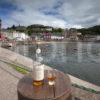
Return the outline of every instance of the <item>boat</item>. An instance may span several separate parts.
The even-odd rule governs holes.
[[[9,42],[2,42],[1,47],[6,47],[4,48],[11,47],[13,46],[13,43]]]

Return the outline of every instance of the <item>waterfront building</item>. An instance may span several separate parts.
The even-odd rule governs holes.
[[[70,28],[72,29],[69,29],[70,40],[78,40],[77,34],[77,30],[74,28]]]
[[[43,40],[47,40],[45,41],[51,40],[51,33],[49,32],[44,32],[43,35]]]
[[[1,37],[1,18],[0,20],[0,39]]]
[[[15,31],[11,34],[13,35],[13,39],[16,39],[18,41],[23,41],[29,39],[30,37],[26,34],[22,32],[19,32]]]
[[[6,36],[2,33],[2,20],[0,18],[0,41],[1,41],[5,40]]]
[[[0,20],[0,41],[1,39],[1,18]]]
[[[64,34],[64,39],[68,40],[72,40],[73,41],[74,40],[75,41],[79,40],[79,35],[83,35],[80,33],[79,34],[75,28],[70,28],[72,29],[65,29]]]
[[[18,32],[16,31],[10,32],[6,30],[2,32],[4,33],[2,34],[6,35],[4,36],[11,40],[16,39],[14,40],[21,41],[26,40],[30,37],[28,35],[22,32]]]
[[[66,28],[63,35],[65,39],[66,38],[69,38],[70,34],[69,35],[69,30]]]
[[[30,36],[30,40],[35,41],[36,39],[39,40],[41,39],[42,33],[32,33]]]
[[[37,37],[33,34],[31,34],[30,39],[33,41],[35,41],[35,37]]]
[[[45,28],[45,30],[51,32],[52,31],[52,27],[49,27]]]
[[[51,38],[53,40],[63,40],[65,38],[62,36],[58,36],[52,35]]]
[[[97,40],[97,35],[85,35],[83,39],[83,41],[92,41],[90,42],[95,41]]]
[[[100,41],[100,35],[97,35],[96,40],[99,41]]]

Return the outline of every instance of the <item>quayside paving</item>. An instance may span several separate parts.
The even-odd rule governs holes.
[[[21,74],[17,72],[6,64],[0,61],[0,100],[17,100],[17,84],[19,80],[23,75],[21,75]]]

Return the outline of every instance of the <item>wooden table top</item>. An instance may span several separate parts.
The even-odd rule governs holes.
[[[68,76],[61,72],[56,70],[55,73],[56,76],[55,85],[53,86],[48,85],[48,81],[46,75],[47,77],[47,71],[45,71],[45,73],[44,84],[41,86],[36,86],[32,85],[33,80],[31,75],[33,73],[30,73],[30,74],[25,76],[19,81],[17,89],[19,93],[25,97],[26,97],[33,100],[35,99],[40,100],[45,99],[43,100],[58,98],[64,95],[65,94],[71,94],[71,85],[70,80]]]

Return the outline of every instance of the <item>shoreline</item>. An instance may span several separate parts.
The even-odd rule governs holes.
[[[40,45],[44,44],[48,44],[57,43],[57,44],[64,43],[64,44],[69,43],[98,43],[96,44],[100,43],[100,42],[88,41],[36,41],[38,42],[27,43],[21,42],[17,42],[16,46],[17,45],[33,45],[40,44]]]
[[[75,84],[80,85],[78,86],[83,86],[87,88],[93,89],[99,91],[100,91],[100,86],[98,86],[92,83],[86,81],[73,76],[69,74],[68,75],[70,78],[72,83]]]
[[[61,40],[63,41],[16,41],[15,45],[13,46],[20,45],[30,45],[41,44],[45,44],[58,43],[98,43],[96,44],[100,43],[100,42],[92,41],[67,41]],[[0,47],[1,45],[1,40],[0,42]]]

